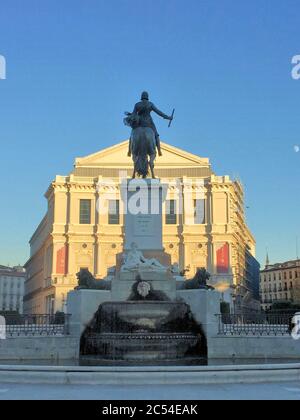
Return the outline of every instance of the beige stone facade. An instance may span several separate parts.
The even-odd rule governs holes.
[[[300,303],[300,260],[293,260],[282,263],[270,264],[267,262],[265,269],[261,271],[260,278],[260,290],[262,306],[264,310],[270,309],[273,303],[282,301],[285,302],[289,302]]]
[[[20,266],[14,267],[0,266],[0,313],[13,312],[23,313],[23,304],[24,288],[25,276],[26,276],[24,268]]]
[[[123,251],[124,233],[122,210],[122,198],[120,192],[120,177],[130,177],[132,172],[132,161],[127,155],[128,142],[126,141],[84,158],[76,158],[74,170],[67,176],[57,176],[45,194],[48,204],[47,214],[30,240],[31,256],[26,265],[27,275],[25,290],[24,310],[28,313],[45,313],[64,309],[68,291],[77,286],[76,273],[82,268],[87,268],[98,278],[105,278],[108,268],[116,266],[116,256]],[[242,295],[247,293],[247,282],[245,277],[247,252],[255,256],[255,241],[246,224],[244,211],[243,188],[240,182],[231,180],[228,176],[215,176],[208,158],[202,158],[166,144],[162,143],[163,156],[156,160],[156,174],[168,187],[163,219],[163,242],[166,252],[171,255],[172,263],[179,263],[180,269],[187,270],[187,277],[192,277],[198,267],[205,267],[212,275],[212,281],[221,290],[226,291],[228,295],[232,293],[231,285],[239,285],[238,292]],[[99,204],[102,209],[109,208],[108,202],[118,200],[119,217],[111,219],[107,211],[97,211]],[[166,213],[170,213],[168,202],[181,214],[167,218]],[[199,219],[195,215],[196,202],[202,206],[203,214]]]

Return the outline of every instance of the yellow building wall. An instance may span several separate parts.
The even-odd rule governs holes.
[[[30,242],[32,254],[26,266],[28,274],[25,289],[25,301],[24,310],[28,313],[43,313],[49,310],[49,298],[54,295],[54,310],[64,310],[67,293],[77,285],[76,273],[82,268],[87,268],[98,278],[105,278],[108,268],[116,266],[116,256],[123,251],[124,232],[122,215],[119,225],[109,225],[107,212],[97,212],[98,203],[103,207],[110,198],[121,200],[118,178],[106,177],[100,174],[109,171],[115,174],[117,169],[131,171],[132,164],[126,156],[127,141],[89,157],[76,160],[75,170],[67,177],[57,176],[45,195],[48,201],[48,211],[42,228],[38,228]],[[182,214],[178,215],[177,225],[167,225],[163,215],[163,240],[165,251],[171,255],[172,263],[179,263],[181,269],[187,269],[187,277],[193,277],[198,267],[205,267],[212,275],[213,281],[219,286],[242,283],[245,270],[245,250],[246,246],[255,252],[255,242],[246,225],[243,209],[243,191],[242,186],[226,177],[217,177],[212,173],[208,159],[203,159],[163,143],[164,158],[158,161],[157,170],[162,173],[173,172],[178,173],[178,177],[161,177],[161,181],[169,185],[166,199],[182,200]],[[193,222],[193,212],[188,204],[200,195],[205,199],[205,224],[196,226]],[[229,245],[229,273],[218,274],[217,269],[217,251],[224,243]],[[80,199],[90,199],[92,204],[91,225],[81,225],[79,221]],[[176,187],[179,180],[182,187],[182,196],[179,196]],[[99,172],[97,176],[82,176],[83,173],[94,173]],[[195,173],[196,177],[184,175]]]

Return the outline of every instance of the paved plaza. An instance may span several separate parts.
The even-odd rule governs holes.
[[[248,399],[249,400],[300,400],[300,382],[294,382],[266,384],[252,384],[192,385],[166,385],[146,386],[131,386],[79,385],[48,385],[0,384],[0,400],[32,399],[35,400],[45,399],[50,400],[78,400],[82,399],[91,400],[145,400],[149,399],[158,400],[183,400],[187,399],[196,400],[225,400],[229,399],[240,400]]]

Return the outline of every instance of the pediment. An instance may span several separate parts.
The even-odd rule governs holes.
[[[132,167],[132,159],[127,156],[128,146],[128,140],[125,141],[82,158],[77,158],[75,161],[75,168],[109,168],[128,168]],[[161,142],[161,147],[163,155],[162,157],[157,157],[155,165],[162,168],[170,168],[174,167],[181,168],[210,167],[209,159],[200,157],[163,142]]]

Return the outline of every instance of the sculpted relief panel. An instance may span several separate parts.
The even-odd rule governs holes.
[[[207,250],[207,246],[208,245],[199,243],[200,244],[193,244],[191,247],[191,262],[194,269],[195,270],[198,268],[207,268],[207,260],[208,254]]]
[[[83,243],[85,244],[76,244],[75,247],[75,262],[78,272],[80,268],[89,268],[92,272],[93,270],[93,253],[92,244],[87,244]]]

